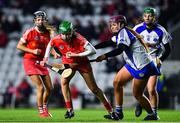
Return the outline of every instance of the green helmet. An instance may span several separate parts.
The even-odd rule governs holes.
[[[150,7],[146,7],[143,12],[145,14],[146,13],[150,13],[154,16],[157,16],[157,13],[155,8]]]
[[[61,24],[59,26],[59,33],[67,34],[73,31],[73,24],[71,22],[67,21],[65,21],[61,22]]]

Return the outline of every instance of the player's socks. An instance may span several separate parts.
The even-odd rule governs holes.
[[[41,117],[47,117],[44,115],[43,108],[42,106],[38,106],[38,110],[40,118]]]
[[[117,105],[115,110],[116,110],[117,113],[123,112],[123,108],[124,107],[120,106]]]
[[[73,109],[72,104],[72,102],[70,101],[66,101],[68,102],[65,102],[66,109],[69,111]]]
[[[43,107],[42,106],[38,106],[39,115],[40,114],[44,113],[43,112]]]
[[[116,105],[116,109],[115,110],[117,114],[119,117],[119,119],[123,119],[124,115],[123,114],[123,107],[121,106]]]
[[[152,109],[155,114],[157,115],[157,107],[153,107]]]
[[[65,101],[66,108],[67,110],[64,116],[65,118],[69,118],[74,117],[74,113],[72,103],[71,101],[67,101],[66,103]]]
[[[43,104],[43,109],[44,115],[51,117],[53,116],[51,115],[53,114],[49,113],[48,109],[47,104]]]

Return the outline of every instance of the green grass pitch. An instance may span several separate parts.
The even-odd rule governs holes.
[[[0,109],[0,122],[116,122],[114,121],[108,120],[103,118],[104,115],[107,114],[105,110],[101,109],[91,109],[75,110],[75,117],[71,119],[64,119],[64,114],[66,111],[65,109],[61,109],[61,108],[54,109],[50,108],[49,111],[52,113],[53,117],[51,118],[39,118],[38,115],[37,110],[34,108],[30,108],[32,109]],[[159,115],[161,119],[157,121],[151,121],[154,122],[180,122],[180,110],[159,110]],[[135,117],[134,113],[134,109],[125,109],[124,112],[124,119],[121,121],[115,121],[118,122],[142,122],[144,117],[146,116],[146,112],[144,110],[143,113],[139,118]]]

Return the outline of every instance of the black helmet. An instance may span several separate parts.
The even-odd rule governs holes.
[[[43,11],[38,11],[34,12],[34,19],[38,18],[36,17],[41,17],[45,20],[47,21],[48,19],[47,18],[47,14]]]

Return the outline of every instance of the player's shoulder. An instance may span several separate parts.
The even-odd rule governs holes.
[[[60,40],[61,39],[60,35],[57,35],[53,37],[52,40]]]
[[[144,22],[140,23],[134,26],[133,30],[137,30],[139,28],[143,27],[144,23],[142,23]]]
[[[26,30],[25,30],[23,34],[26,35],[27,35],[35,31],[35,28],[33,27],[31,28],[30,28]]]
[[[155,26],[162,31],[164,32],[168,32],[166,30],[162,25],[158,24]]]
[[[76,37],[77,41],[82,42],[82,41],[85,42],[87,41],[87,39],[79,33],[77,32],[75,32],[74,35]]]
[[[61,39],[60,35],[57,35],[51,39],[51,42],[58,42],[60,43],[65,42]]]

